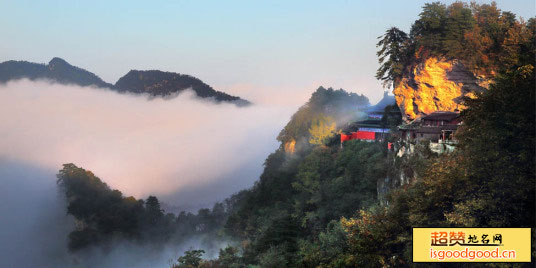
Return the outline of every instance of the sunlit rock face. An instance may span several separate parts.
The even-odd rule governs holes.
[[[296,140],[293,139],[289,141],[284,144],[284,149],[286,153],[293,154],[295,152]]]
[[[432,57],[420,63],[413,66],[410,74],[402,79],[393,90],[398,107],[399,106],[406,121],[412,120],[425,114],[429,114],[435,111],[460,111],[464,109],[462,102],[462,97],[467,96],[472,97],[475,92],[485,90],[488,86],[489,80],[482,76],[478,77],[457,60],[444,60]]]

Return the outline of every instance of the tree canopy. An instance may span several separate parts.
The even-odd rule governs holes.
[[[377,79],[383,81],[384,87],[391,87],[397,78],[401,76],[404,68],[408,60],[408,55],[406,55],[404,46],[409,45],[407,34],[394,26],[386,31],[386,33],[382,36],[378,37],[379,41],[376,46],[379,47],[377,54],[380,67],[377,71],[376,76]]]
[[[212,209],[200,209],[197,214],[182,212],[177,216],[170,213],[165,213],[157,197],[151,195],[145,200],[139,200],[133,197],[124,197],[120,191],[112,189],[105,183],[91,172],[70,163],[64,165],[57,175],[59,188],[64,195],[67,203],[67,213],[75,217],[76,227],[69,235],[69,250],[76,251],[91,246],[105,245],[116,239],[124,239],[138,243],[146,243],[161,244],[172,241],[181,241],[194,235],[210,235],[216,244],[218,239],[225,239],[217,234],[222,227],[230,211],[231,200],[226,201],[228,205],[221,203],[216,203]]]
[[[376,44],[379,49],[377,53],[380,66],[375,77],[383,82],[385,86],[395,86],[404,75],[409,75],[412,66],[421,60],[432,56],[452,60],[460,60],[469,70],[479,74],[490,76],[500,71],[521,67],[520,62],[535,58],[535,17],[531,18],[527,21],[517,20],[513,13],[500,10],[493,1],[491,4],[484,4],[456,2],[447,6],[439,2],[425,3],[417,21],[413,23],[409,35],[395,27],[388,29],[385,34],[379,37],[380,41]]]

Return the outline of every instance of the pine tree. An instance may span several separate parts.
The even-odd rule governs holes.
[[[376,74],[376,78],[384,82],[383,83],[384,87],[394,86],[396,80],[402,73],[406,57],[404,52],[404,48],[407,44],[408,38],[407,34],[394,26],[386,31],[386,33],[382,36],[378,37],[379,41],[376,46],[380,48],[376,55],[379,57],[380,66]]]

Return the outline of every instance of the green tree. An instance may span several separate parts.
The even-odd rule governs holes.
[[[341,223],[337,221],[332,221],[327,226],[326,230],[320,233],[317,237],[313,237],[313,241],[307,240],[300,240],[300,251],[298,252],[298,256],[303,267],[341,267],[350,266],[348,262],[351,257],[346,255],[348,251],[348,243],[345,230],[342,227]]]
[[[417,50],[426,49],[426,52],[436,56],[442,52],[442,43],[447,17],[447,9],[446,5],[439,2],[434,2],[425,4],[419,18],[412,26],[410,34],[411,40],[416,43]]]
[[[59,171],[57,183],[64,194],[67,202],[67,213],[75,217],[79,224],[77,229],[69,234],[69,249],[74,251],[82,248],[109,240],[114,236],[120,236],[126,238],[135,238],[139,236],[141,232],[139,217],[143,212],[143,205],[132,197],[125,198],[120,191],[110,189],[107,184],[102,181],[91,172],[70,163],[63,165],[63,169]]]
[[[481,94],[478,98],[466,100],[468,107],[462,114],[464,121],[464,125],[459,134],[460,142],[460,147],[465,157],[463,165],[467,166],[467,177],[472,181],[479,182],[475,187],[473,193],[463,202],[459,203],[451,216],[455,223],[457,218],[466,217],[479,226],[532,226],[536,220],[534,213],[526,213],[536,211],[535,205],[536,165],[535,155],[536,137],[535,71],[533,64],[528,64],[499,76],[489,90]],[[469,204],[482,204],[479,206],[473,206]],[[494,213],[501,210],[500,214]]]
[[[292,185],[297,191],[294,197],[294,214],[300,221],[301,227],[308,227],[314,229],[319,229],[324,227],[327,223],[326,219],[328,214],[327,207],[323,206],[327,201],[326,188],[326,184],[329,184],[334,172],[334,161],[332,151],[328,148],[318,148],[309,154],[300,164],[299,171],[296,177],[297,179]]]
[[[325,140],[334,134],[336,129],[336,124],[333,118],[325,115],[321,114],[314,119],[311,124],[309,131],[310,136],[309,141],[310,144],[320,145],[324,144]]]
[[[460,2],[455,2],[447,7],[448,16],[446,19],[444,32],[442,35],[442,53],[448,58],[455,59],[463,55],[464,51],[465,33],[472,29],[476,23],[471,11],[467,4]]]
[[[193,249],[186,251],[183,256],[179,257],[178,260],[180,266],[191,268],[197,268],[201,262],[202,260],[202,255],[206,252],[203,250],[198,250]]]
[[[156,196],[149,196],[145,202],[145,210],[146,216],[145,216],[147,220],[150,224],[155,224],[159,222],[162,218],[164,216],[163,211],[161,208],[159,201]]]
[[[379,41],[376,46],[380,48],[377,52],[378,59],[380,66],[376,73],[376,78],[384,82],[383,83],[384,87],[391,87],[395,85],[397,81],[401,76],[408,57],[405,50],[406,46],[408,46],[408,37],[406,33],[393,26],[392,28],[388,29],[384,35],[378,37]]]
[[[238,248],[230,246],[228,246],[228,247],[220,249],[219,252],[218,262],[221,267],[228,268],[240,268],[245,266],[242,261],[241,257],[239,256],[239,252]]]
[[[90,171],[80,168],[73,164],[64,164],[58,175],[58,185],[65,198],[68,214],[73,216],[77,224],[75,229],[69,235],[69,249],[74,251],[91,246],[102,246],[111,241],[121,239],[125,239],[136,242],[162,244],[168,242],[172,237],[178,240],[185,239],[193,235],[206,234],[218,243],[219,236],[215,235],[222,227],[229,213],[219,203],[215,205],[213,210],[205,209],[200,210],[197,215],[183,212],[177,217],[171,213],[165,214],[156,196],[149,196],[145,201],[130,197],[124,197],[120,191],[111,189],[108,185]],[[202,230],[198,230],[198,226],[203,226]]]
[[[259,256],[259,261],[260,267],[267,268],[273,268],[288,267],[288,261],[285,257],[285,254],[284,249],[280,249],[282,248],[276,246],[272,246],[263,254]]]

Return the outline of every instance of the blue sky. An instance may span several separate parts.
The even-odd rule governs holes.
[[[157,69],[189,74],[198,77],[217,89],[251,98],[273,98],[297,105],[303,103],[319,85],[341,88],[367,95],[374,102],[383,94],[381,84],[373,78],[378,65],[375,53],[376,37],[393,25],[406,31],[418,16],[425,1],[208,1],[1,1],[0,32],[0,61],[15,59],[45,63],[55,56],[62,57],[72,64],[86,69],[113,83],[131,69]],[[536,15],[534,0],[497,1],[499,8],[513,12],[519,16],[526,18]]]

